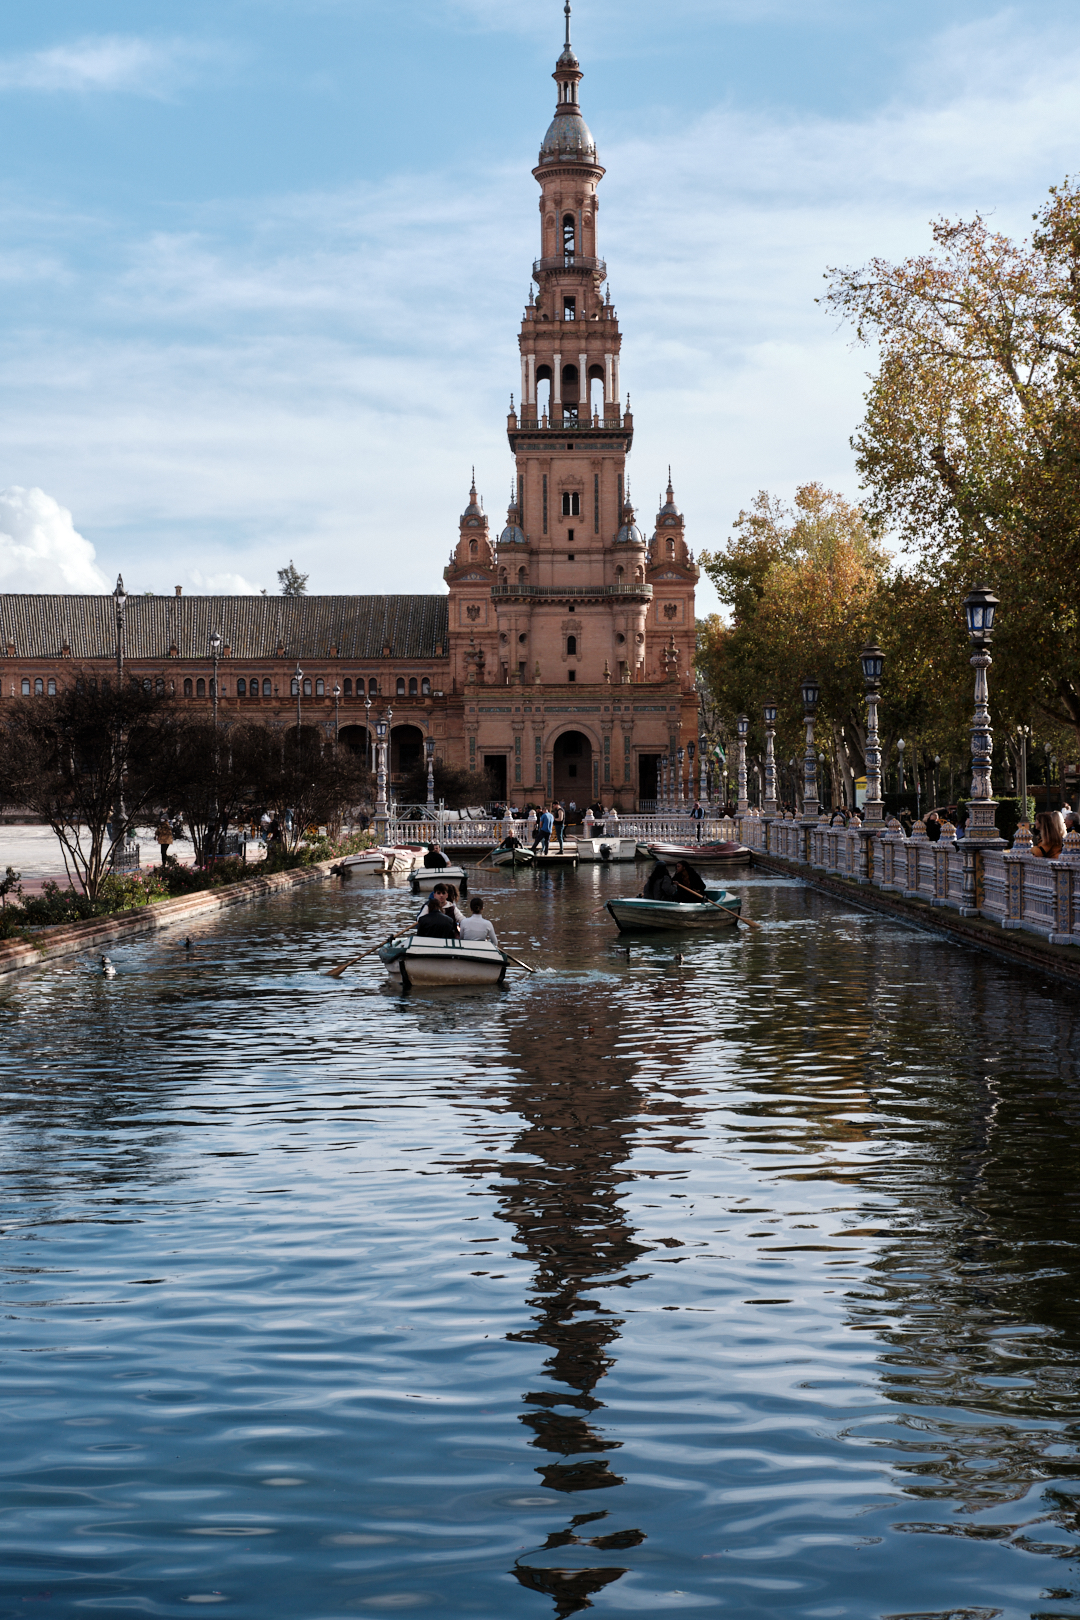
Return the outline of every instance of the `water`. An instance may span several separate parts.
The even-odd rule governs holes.
[[[50,970],[0,992],[0,1072],[4,1125],[0,1322],[0,1616],[183,1616],[199,1605],[255,1620],[330,1620],[402,1612],[512,1620],[583,1613],[648,1616],[698,1610],[750,1616],[1080,1616],[1078,1018],[1069,990],[776,879],[751,880],[744,907],[762,929],[635,944],[628,963],[599,904],[641,872],[584,868],[563,878],[495,873],[483,880],[504,944],[543,967],[500,990],[391,994],[372,960],[335,982],[320,973],[408,912],[408,893],[365,883],[305,892],[206,920],[189,960],[173,935],[113,950],[117,978],[96,976],[92,960]]]

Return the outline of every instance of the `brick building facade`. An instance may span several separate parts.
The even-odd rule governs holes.
[[[630,502],[626,471],[634,420],[620,397],[621,330],[604,288],[606,266],[597,249],[598,185],[604,173],[579,105],[580,66],[571,45],[567,40],[554,72],[558,104],[533,173],[540,186],[540,254],[532,267],[536,293],[523,314],[519,340],[522,391],[506,422],[517,474],[505,528],[495,537],[473,484],[445,575],[447,595],[282,597],[130,597],[124,611],[124,673],[199,708],[212,702],[211,636],[218,634],[218,711],[222,724],[245,716],[295,725],[298,695],[302,722],[364,748],[370,724],[393,708],[391,771],[397,777],[417,763],[430,736],[439,760],[491,772],[497,794],[517,803],[548,798],[601,801],[629,811],[654,795],[657,760],[697,737],[697,703],[693,677],[695,567],[671,484],[647,540]],[[47,696],[73,677],[115,679],[117,648],[116,606],[109,596],[0,595],[1,696]]]

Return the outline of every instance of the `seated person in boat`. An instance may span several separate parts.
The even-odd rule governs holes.
[[[502,841],[497,847],[502,850],[515,850],[523,847],[521,841],[516,838],[511,832]]]
[[[434,840],[425,854],[423,864],[426,869],[440,869],[448,867],[451,863],[448,857],[442,852],[440,843]]]
[[[460,934],[463,941],[483,941],[498,946],[498,941],[492,923],[483,916],[484,900],[478,896],[472,898],[469,903],[470,915],[461,925]]]
[[[445,912],[443,905],[444,897],[434,891],[429,904],[415,926],[415,936],[425,938],[450,938],[455,939],[459,937],[459,928],[457,922]]]
[[[647,899],[671,902],[677,902],[682,897],[670,872],[663,862],[657,860],[644,885],[642,896]]]
[[[680,860],[676,865],[674,879],[678,892],[679,902],[686,904],[704,904],[706,885],[700,874],[685,862]]]
[[[444,883],[435,884],[431,893],[418,915],[418,920],[431,910],[433,898],[437,897],[445,914],[460,928],[466,919],[457,904],[458,894],[456,886]]]

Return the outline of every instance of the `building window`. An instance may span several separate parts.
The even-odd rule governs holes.
[[[576,670],[572,668],[568,672],[568,682],[576,682]]]
[[[564,255],[572,259],[575,251],[575,220],[572,214],[568,213],[563,216],[562,227]]]
[[[155,691],[157,696],[162,697],[165,695],[165,683],[163,677],[157,677],[155,683]]]
[[[312,684],[310,678],[305,678],[303,681],[303,694],[306,698],[312,696]]]
[[[576,318],[576,299],[575,295],[564,295],[563,306],[563,317],[564,321],[574,321]]]
[[[478,554],[478,548],[477,541],[475,539],[471,540],[470,539],[469,552],[471,558],[476,558]]]
[[[368,696],[373,697],[378,696],[379,692],[378,682],[376,678],[370,678],[368,684]]]
[[[320,678],[316,680],[315,687],[315,696],[325,696],[325,684],[324,679]]]
[[[548,474],[542,474],[542,528],[545,535],[548,531]]]
[[[431,682],[429,677],[423,677],[421,681],[421,695],[426,696],[430,696],[431,692]]]
[[[290,692],[293,697],[299,694],[299,684],[296,678],[292,677],[290,684]]]
[[[415,697],[418,695],[418,685],[417,678],[413,677],[409,679],[409,697]]]
[[[23,678],[21,682],[21,691],[22,695],[27,696],[31,695],[31,683],[29,678]]]
[[[343,695],[347,697],[352,697],[352,678],[346,677],[343,682]]]
[[[245,697],[247,693],[246,678],[238,678],[237,683],[237,697]]]
[[[53,696],[57,695],[57,689],[56,680],[53,678],[49,678],[47,684],[47,689],[48,695]]]
[[[576,656],[577,652],[577,638],[573,635],[567,637],[566,649],[567,655]]]
[[[203,698],[206,694],[206,684],[204,678],[198,678],[196,685],[196,695]]]
[[[42,678],[35,678],[34,683],[34,695],[44,695],[44,683]]]
[[[524,586],[527,582],[528,575],[526,568],[523,566],[518,569],[518,586]]]
[[[193,681],[189,678],[184,679],[184,696],[189,699],[193,694]]]
[[[562,494],[562,512],[564,516],[580,516],[580,496],[578,492],[571,492],[567,491]]]
[[[272,696],[272,684],[270,679],[263,679],[262,696],[267,697]]]
[[[398,677],[396,683],[396,695],[401,697],[405,696],[406,689],[405,686],[405,681],[403,677]]]
[[[152,692],[152,683],[150,678],[144,678],[142,682],[142,688],[144,692],[148,694]]]

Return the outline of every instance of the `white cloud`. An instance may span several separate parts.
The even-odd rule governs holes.
[[[11,593],[40,592],[68,592],[92,594],[108,591],[110,585],[95,563],[95,548],[74,529],[72,514],[41,489],[13,486],[0,492],[0,591]]]
[[[186,57],[192,54],[191,48],[179,42],[153,42],[131,36],[105,36],[88,38],[43,50],[0,58],[0,89],[48,92],[128,92],[151,96],[160,95]]]
[[[198,594],[219,595],[231,595],[260,594],[262,587],[252,583],[239,573],[225,572],[204,576],[197,568],[188,571],[188,580]]]

